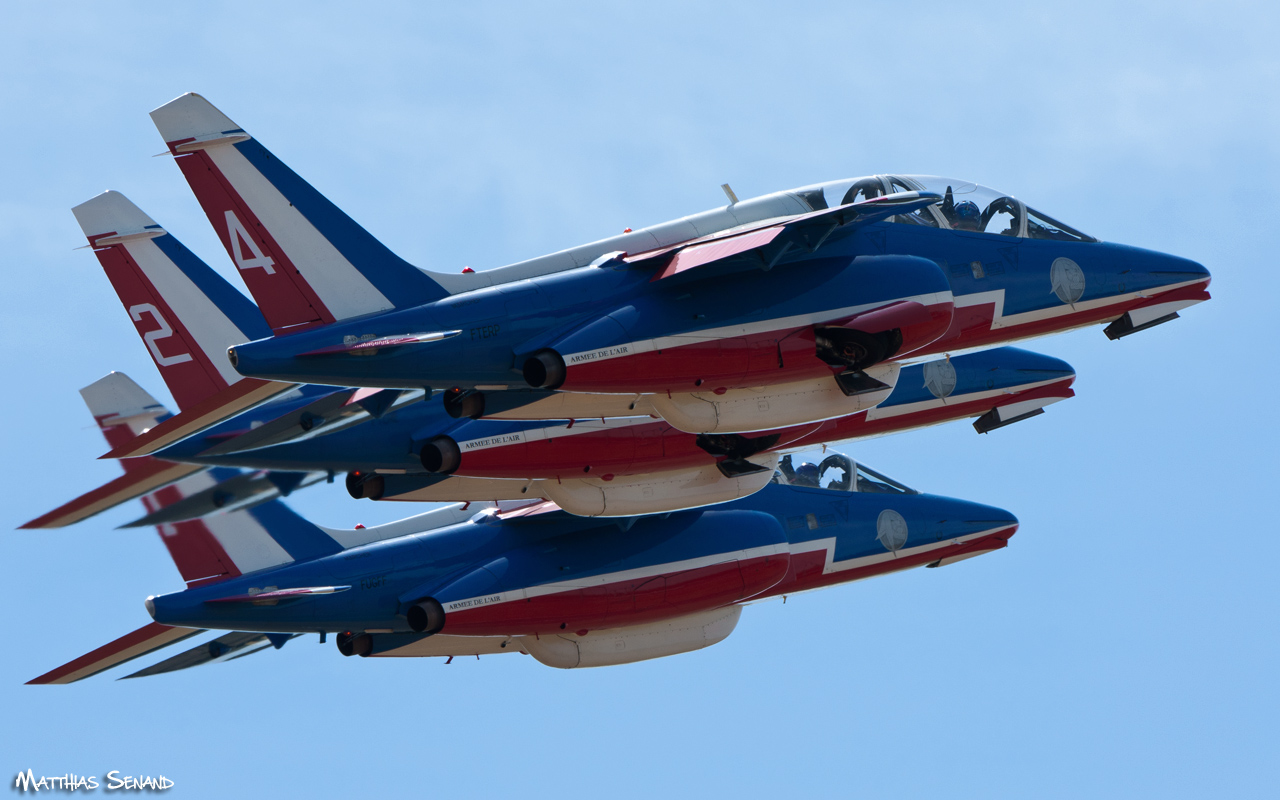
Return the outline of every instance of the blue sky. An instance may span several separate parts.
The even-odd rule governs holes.
[[[1263,795],[1280,780],[1275,509],[1277,356],[1275,316],[1280,117],[1276,10],[1260,3],[884,4],[427,4],[247,3],[161,5],[123,2],[6,7],[0,27],[0,188],[6,305],[0,366],[15,384],[4,401],[1,528],[9,529],[118,474],[75,390],[116,368],[166,398],[158,376],[80,236],[69,208],[106,188],[121,190],[234,282],[221,247],[164,148],[146,112],[186,90],[201,92],[401,255],[433,270],[484,269],[719,205],[724,181],[743,197],[828,179],[880,172],[951,174],[1000,188],[1097,237],[1177,253],[1212,269],[1214,299],[1172,324],[1114,343],[1095,327],[1030,344],[1077,367],[1076,398],[1029,422],[979,437],[964,423],[855,445],[853,455],[912,486],[1012,509],[1023,524],[1008,550],[940,570],[922,570],[749,608],[732,638],[699,653],[615,669],[560,672],[515,655],[458,662],[344,659],[309,636],[277,652],[146,681],[112,682],[118,672],[67,687],[24,687],[23,682],[147,622],[142,598],[182,586],[153,531],[113,529],[138,514],[126,507],[65,530],[0,535],[0,619],[8,633],[0,677],[0,780],[31,767],[37,774],[166,774],[181,797],[414,792],[421,796],[840,796],[1057,797]],[[297,494],[292,505],[322,525],[373,524],[410,510],[351,501],[337,486]]]

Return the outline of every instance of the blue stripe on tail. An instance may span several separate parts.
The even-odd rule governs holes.
[[[424,304],[446,297],[449,293],[423,272],[399,257],[305,181],[254,139],[233,145],[351,264],[397,308],[406,308]]]
[[[279,500],[273,500],[254,507],[247,511],[295,561],[304,561],[331,555],[341,551],[343,547],[321,529],[299,515]]]
[[[159,249],[215,304],[250,341],[272,337],[272,332],[257,306],[171,235],[164,235],[153,240]]]

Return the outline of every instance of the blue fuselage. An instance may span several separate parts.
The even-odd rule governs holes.
[[[327,557],[254,573],[220,583],[154,598],[154,619],[165,624],[222,629],[276,631],[410,630],[403,615],[409,603],[432,596],[447,608],[474,598],[491,598],[542,586],[587,587],[611,582],[610,576],[668,575],[680,572],[684,565],[746,560],[756,551],[789,554],[794,566],[803,554],[830,567],[804,582],[792,575],[771,587],[766,595],[840,582],[842,565],[881,564],[887,559],[908,566],[923,562],[909,558],[919,550],[927,560],[942,557],[943,549],[995,531],[1013,532],[1017,519],[1002,509],[932,495],[841,491],[773,485],[752,497],[708,509],[601,522],[556,511],[511,519],[487,511],[462,524],[356,547]],[[351,587],[342,591],[268,606],[208,601],[260,591],[315,586]],[[564,620],[571,627],[599,627],[592,610],[583,607],[584,618]],[[897,514],[903,525],[886,529],[884,517]],[[890,543],[885,530],[902,538]],[[857,570],[849,569],[846,580],[858,577]],[[672,616],[689,610],[672,608]]]

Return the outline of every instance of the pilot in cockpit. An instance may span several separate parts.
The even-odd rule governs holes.
[[[948,184],[940,208],[950,227],[955,230],[982,231],[982,212],[974,202],[965,199],[956,204],[952,187]]]
[[[820,488],[820,475],[818,466],[810,462],[803,462],[795,469],[795,476],[792,482],[795,485],[816,488]]]
[[[956,204],[948,221],[954,230],[982,231],[982,214],[975,203],[966,200]]]

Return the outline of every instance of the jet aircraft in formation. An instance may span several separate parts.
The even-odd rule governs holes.
[[[333,634],[343,655],[444,657],[520,652],[555,667],[606,666],[685,652],[717,643],[731,632],[745,603],[917,566],[940,566],[1004,547],[1018,523],[1003,509],[918,493],[826,446],[963,418],[981,434],[1043,413],[1045,406],[1073,396],[1074,369],[1058,359],[1010,346],[1013,341],[1101,323],[1112,340],[1154,327],[1208,297],[1209,272],[1188,259],[1095,240],[1012,197],[969,182],[925,176],[881,175],[812,185],[741,201],[726,206],[504,267],[451,275],[419,269],[395,255],[202,97],[189,93],[151,112],[154,122],[253,298],[252,302],[123,195],[107,191],[72,210],[180,411],[172,415],[127,376],[114,372],[81,391],[125,474],[22,526],[58,528],[138,498],[148,511],[131,526],[156,525],[188,588],[146,600],[152,623],[31,682],[70,683],[210,629],[229,633],[127,677],[155,674],[277,647],[303,633]],[[279,498],[340,475],[353,498],[453,504],[388,525],[350,530],[322,529],[291,512]]]

